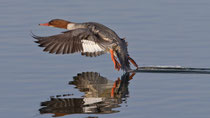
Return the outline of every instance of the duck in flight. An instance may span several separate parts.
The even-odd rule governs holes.
[[[130,62],[137,68],[139,67],[138,66],[134,60],[129,56],[127,48],[127,42],[123,39],[118,36],[113,30],[101,24],[94,22],[77,23],[64,20],[60,19],[53,19],[47,23],[39,24],[39,25],[43,26],[47,26],[66,29],[68,30],[66,31],[56,35],[44,37],[37,36],[33,34],[32,37],[36,39],[35,43],[38,43],[40,47],[44,47],[44,51],[51,53],[60,54],[67,54],[79,52],[83,55],[89,57],[94,57],[99,56],[105,53],[109,53],[111,54],[111,58],[114,64],[114,68],[119,71],[121,69],[125,71],[131,70],[130,66]],[[118,57],[119,63],[117,60]]]

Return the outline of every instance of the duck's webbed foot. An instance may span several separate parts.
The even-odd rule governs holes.
[[[138,68],[138,66],[134,60],[129,56],[128,57],[129,61],[137,68]]]

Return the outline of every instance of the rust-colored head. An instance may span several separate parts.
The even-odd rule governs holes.
[[[43,26],[47,26],[54,27],[67,29],[67,25],[71,22],[65,20],[59,19],[54,19],[52,20],[47,23],[39,24],[39,25]]]

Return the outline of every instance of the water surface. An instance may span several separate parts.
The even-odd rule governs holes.
[[[67,55],[54,55],[42,52],[42,49],[35,44],[30,32],[43,36],[57,34],[65,30],[48,27],[41,27],[37,24],[46,22],[54,18],[59,18],[77,22],[81,22],[92,21],[99,22],[113,29],[118,33],[120,37],[125,37],[129,45],[129,52],[131,56],[140,66],[157,65],[165,65],[195,67],[210,67],[210,57],[209,53],[210,47],[209,23],[210,19],[210,0],[179,0],[175,1],[163,0],[132,0],[110,1],[112,0],[100,1],[95,0],[87,1],[78,1],[66,0],[62,1],[52,0],[47,0],[43,1],[39,0],[34,1],[22,0],[16,1],[14,0],[0,1],[0,11],[1,17],[0,22],[1,26],[0,33],[0,84],[1,88],[0,105],[1,103],[0,111],[1,117],[7,118],[16,117],[20,117],[24,118],[35,117],[44,118],[53,116],[50,114],[40,114],[39,108],[41,109],[40,103],[51,100],[50,96],[69,94],[74,94],[67,98],[79,98],[84,99],[85,93],[74,88],[74,85],[68,85],[69,81],[73,81],[73,77],[82,72],[96,72],[113,83],[119,78],[123,77],[123,71],[119,72],[115,71],[109,55],[105,55],[95,58],[87,58],[83,57],[79,54]],[[210,96],[210,75],[196,74],[177,74],[137,73],[129,83],[128,88],[129,93],[126,93],[126,99],[118,103],[117,107],[111,108],[111,111],[119,111],[115,113],[103,114],[98,114],[94,112],[90,114],[70,114],[62,116],[65,117],[98,117],[143,118],[159,117],[164,118],[208,118],[210,115],[210,104],[209,100]]]

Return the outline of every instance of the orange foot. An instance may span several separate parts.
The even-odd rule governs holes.
[[[117,69],[119,71],[121,67],[121,65],[115,58],[116,66],[115,64],[115,69]]]
[[[137,68],[138,68],[138,66],[134,60],[129,56],[128,58],[131,63]]]
[[[117,77],[119,78],[115,81],[111,90],[111,98],[114,98],[114,93],[116,88],[118,84],[120,84],[121,81],[119,77]]]
[[[133,77],[134,77],[136,73],[131,73],[133,74],[129,76],[129,80],[133,79]]]
[[[113,51],[114,50],[110,49],[111,58],[114,64],[114,68],[119,71],[121,67],[121,66],[114,56]]]

